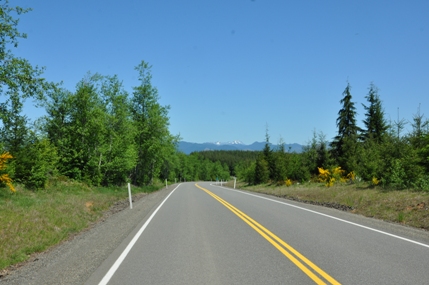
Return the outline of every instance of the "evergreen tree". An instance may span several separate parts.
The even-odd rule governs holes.
[[[277,182],[278,183],[283,184],[287,178],[286,175],[286,166],[287,154],[285,148],[285,142],[281,139],[280,139],[277,150],[273,153],[274,169],[273,180]]]
[[[333,154],[340,166],[347,171],[353,171],[356,165],[358,146],[358,136],[361,129],[356,124],[356,112],[355,103],[352,102],[351,87],[349,83],[348,83],[343,93],[343,97],[340,101],[342,108],[338,113],[337,123],[338,131],[338,135],[336,136],[331,144]]]
[[[319,133],[318,135],[317,154],[316,164],[320,167],[322,167],[325,169],[329,169],[332,165],[332,160],[328,147],[328,143],[324,134],[323,133]]]
[[[365,116],[366,117],[364,121],[365,128],[362,136],[364,141],[371,139],[378,143],[382,142],[385,135],[387,131],[388,127],[384,117],[384,112],[382,108],[382,104],[378,94],[378,88],[371,82],[368,94],[365,98],[369,101],[369,106],[362,104],[366,111]]]
[[[270,177],[270,174],[268,162],[265,160],[265,156],[263,155],[258,156],[258,157],[256,161],[254,175],[254,183],[257,184],[267,183]]]
[[[429,133],[428,126],[429,128],[429,121],[425,118],[424,114],[420,114],[420,104],[417,113],[413,115],[413,119],[412,126],[413,130],[409,136],[410,143],[417,149],[419,149],[425,146],[424,137],[426,135]]]
[[[268,132],[268,125],[266,128],[265,140],[265,144],[262,152],[264,159],[264,160],[267,164],[268,170],[268,175],[269,179],[274,180],[276,179],[276,167],[274,158],[273,153],[273,151],[270,146],[270,142],[269,140],[270,138]]]

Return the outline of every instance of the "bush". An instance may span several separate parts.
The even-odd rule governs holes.
[[[58,159],[56,148],[50,143],[48,139],[41,139],[28,144],[18,153],[14,162],[14,178],[24,184],[27,188],[35,190],[45,188],[47,180],[51,176],[56,175],[56,166]]]

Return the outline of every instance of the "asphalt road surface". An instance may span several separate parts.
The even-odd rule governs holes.
[[[429,284],[429,235],[424,232],[331,209],[291,202],[287,200],[230,189],[202,182],[194,183],[189,182],[178,185],[141,223],[91,276],[86,284],[362,284]]]

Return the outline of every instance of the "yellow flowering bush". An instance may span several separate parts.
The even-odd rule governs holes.
[[[319,173],[318,178],[320,182],[326,182],[329,178],[331,175],[329,170],[327,169],[319,168],[318,166],[318,169]]]
[[[372,181],[372,185],[375,186],[379,184],[381,182],[375,177],[373,177],[371,183]]]
[[[354,181],[355,179],[355,174],[353,171],[348,174],[344,176],[345,171],[338,166],[338,167],[333,168],[331,171],[327,169],[320,168],[318,167],[319,174],[318,177],[319,181],[325,183],[326,187],[331,187],[335,184],[336,180],[344,183],[350,181]]]
[[[356,178],[356,176],[353,170],[352,172],[351,172],[347,175],[347,179],[350,181],[354,181]]]
[[[330,178],[329,179],[326,183],[325,185],[327,186],[325,187],[331,187],[333,186],[335,182],[335,178],[334,177],[332,177]]]
[[[11,154],[8,152],[4,152],[4,153],[0,155],[0,171],[6,170],[7,166],[6,164],[9,159],[13,158]],[[0,182],[6,184],[12,192],[14,192],[16,191],[12,184],[12,180],[9,176],[8,174],[4,173],[0,175]]]
[[[289,179],[288,178],[285,182],[286,186],[288,187],[292,185],[294,183]]]

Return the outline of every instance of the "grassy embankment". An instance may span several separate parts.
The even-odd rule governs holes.
[[[34,252],[41,252],[83,230],[102,217],[103,213],[119,200],[127,199],[128,195],[127,187],[89,187],[81,183],[70,181],[55,181],[43,191],[31,191],[24,189],[18,185],[16,193],[12,193],[6,188],[0,188],[0,271],[9,266],[27,260]],[[162,188],[162,184],[145,188],[132,187],[133,194],[144,192],[150,192]]]
[[[413,227],[429,230],[429,192],[419,192],[407,190],[386,190],[380,187],[370,187],[366,184],[362,183],[346,185],[335,185],[332,187],[327,187],[322,184],[318,184],[314,183],[301,185],[295,185],[288,187],[284,186],[264,185],[248,186],[243,183],[237,183],[236,187],[245,190],[268,194],[308,203],[334,207],[365,216],[402,224]],[[233,183],[229,181],[228,186],[233,188]]]

